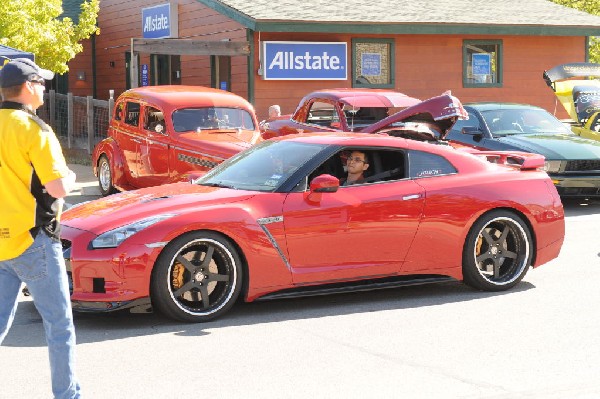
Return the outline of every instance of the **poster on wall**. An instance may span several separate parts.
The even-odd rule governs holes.
[[[472,71],[473,75],[491,75],[491,58],[489,53],[473,53],[472,56]]]
[[[141,67],[141,86],[148,86],[149,84],[149,71],[148,64],[142,64]]]
[[[361,53],[361,66],[362,74],[366,76],[381,76],[381,54],[377,53]]]
[[[263,43],[262,62],[262,72],[264,80],[347,80],[347,43],[343,42],[283,42],[267,41]]]

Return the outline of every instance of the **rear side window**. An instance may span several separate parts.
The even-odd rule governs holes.
[[[127,102],[126,106],[125,119],[125,123],[132,126],[138,126],[139,124],[140,112],[140,104],[135,102]]]
[[[411,151],[409,154],[409,172],[411,178],[424,178],[452,174],[458,172],[451,163],[443,157],[438,155],[420,151]]]

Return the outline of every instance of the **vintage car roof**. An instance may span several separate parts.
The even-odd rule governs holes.
[[[420,100],[396,91],[383,89],[366,89],[341,88],[337,89],[330,89],[318,90],[311,93],[304,97],[301,104],[310,98],[321,98],[344,103],[354,107],[408,107],[417,104]]]
[[[254,111],[253,106],[245,99],[235,94],[226,91],[200,86],[170,85],[163,85],[161,86],[149,86],[130,89],[122,93],[119,98],[127,97],[147,101],[165,109],[169,108],[176,109],[192,106],[198,107],[211,106],[242,108]]]

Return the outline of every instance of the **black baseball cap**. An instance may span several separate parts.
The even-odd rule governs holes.
[[[0,88],[5,88],[20,85],[28,81],[35,80],[41,78],[45,80],[49,80],[53,79],[54,75],[52,71],[40,68],[34,61],[26,58],[16,58],[5,64],[0,70]]]

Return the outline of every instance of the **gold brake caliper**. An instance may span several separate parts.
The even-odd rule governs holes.
[[[175,263],[172,270],[172,284],[174,289],[178,289],[182,287],[184,283],[184,277],[185,267],[180,263]]]

